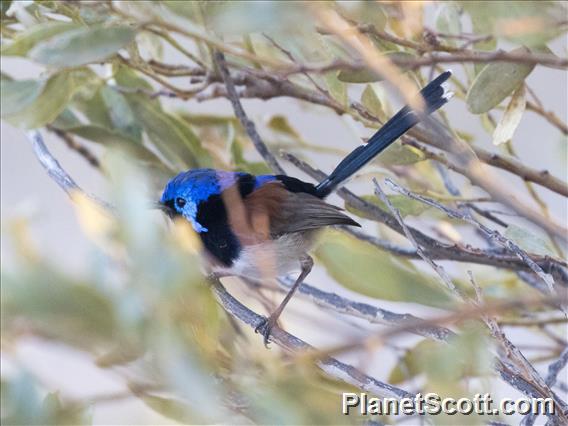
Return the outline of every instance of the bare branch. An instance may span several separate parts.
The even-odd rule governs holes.
[[[426,235],[415,228],[409,227],[416,241],[420,244],[431,259],[438,260],[450,260],[489,265],[514,270],[530,270],[527,264],[516,256],[505,252],[493,250],[485,250],[442,243]],[[356,209],[366,214],[367,218],[383,223],[397,232],[403,234],[402,229],[394,217],[388,213],[358,197],[346,188],[342,188],[337,191],[337,194]],[[566,262],[541,256],[531,255],[532,259],[544,270],[554,275],[560,284],[568,286],[565,274],[561,271],[566,267]],[[326,174],[308,164],[289,153],[281,153],[285,159],[318,181],[326,178]],[[387,247],[380,248],[388,249]]]
[[[431,199],[413,193],[404,188],[387,178],[385,182],[394,190],[413,199],[436,208],[442,211],[452,218],[459,219],[471,224],[504,247],[512,252],[525,262],[529,268],[543,280],[547,285],[551,294],[557,294],[554,285],[554,281],[552,277],[544,272],[540,266],[530,258],[529,254],[522,249],[515,243],[498,232],[487,227],[476,220],[470,215],[465,214],[449,208]]]
[[[451,279],[443,267],[437,264],[425,254],[404,222],[400,213],[392,204],[386,195],[382,190],[376,179],[373,179],[376,194],[387,206],[400,225],[404,233],[407,238],[415,248],[418,254],[425,262],[429,264],[436,273],[441,279],[442,283],[451,291],[453,295],[459,298],[459,294]]]
[[[218,67],[226,87],[229,100],[230,100],[236,115],[252,141],[260,155],[262,156],[274,173],[280,174],[284,174],[284,171],[272,153],[270,152],[258,133],[254,124],[245,113],[226,65],[224,55],[220,52],[216,52],[214,55],[216,63]]]
[[[330,376],[353,385],[360,389],[370,392],[378,396],[396,398],[413,397],[413,394],[383,382],[364,374],[350,365],[343,363],[332,357],[326,357],[317,362],[320,369]],[[229,294],[219,280],[211,277],[212,287],[218,299],[225,310],[231,315],[255,329],[265,318],[255,313],[243,305]],[[287,351],[294,353],[303,352],[314,349],[305,342],[275,326],[271,331],[270,340]]]
[[[312,301],[317,305],[334,311],[343,314],[366,320],[373,324],[380,324],[388,326],[398,326],[405,323],[411,322],[418,323],[422,319],[410,314],[400,314],[370,305],[366,303],[356,302],[340,296],[334,293],[326,292],[316,288],[304,282],[298,290],[298,294],[307,299]],[[447,328],[434,326],[427,326],[409,330],[409,332],[439,341],[446,342],[450,336],[455,336],[453,332]],[[286,278],[280,278],[279,282],[287,291],[293,284],[293,280]]]

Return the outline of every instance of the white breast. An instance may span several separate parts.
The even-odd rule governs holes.
[[[302,255],[307,253],[311,246],[313,241],[313,232],[298,232],[281,236],[278,239],[244,247],[240,255],[230,268],[222,267],[215,267],[213,272],[218,272],[223,274],[243,276],[254,280],[271,279],[279,276],[283,276],[301,270],[299,260]]]

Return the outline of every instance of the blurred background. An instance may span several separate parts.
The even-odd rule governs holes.
[[[297,63],[323,64],[331,57],[353,62],[359,57],[341,37],[331,35],[324,58],[315,51],[319,14],[312,5],[300,3],[281,9],[273,2],[218,2],[214,7],[195,2],[111,2],[110,8],[103,2],[12,2],[6,11],[3,3],[1,72],[4,80],[43,81],[60,70],[87,68],[104,80],[84,83],[76,76],[75,94],[54,118],[40,123],[66,132],[98,158],[104,171],[91,165],[52,131],[41,130],[48,148],[82,189],[118,205],[119,220],[101,217],[89,203],[74,205],[40,167],[26,135],[26,120],[7,113],[1,123],[2,307],[2,419],[31,423],[158,424],[201,422],[278,423],[360,423],[366,419],[340,416],[340,393],[354,388],[323,375],[308,361],[287,355],[274,346],[268,352],[250,328],[231,322],[202,281],[195,241],[184,242],[178,234],[188,230],[171,225],[157,213],[144,211],[145,199],[157,199],[166,179],[184,168],[160,151],[168,131],[149,133],[150,119],[132,106],[134,132],[168,167],[156,167],[124,147],[124,140],[88,135],[62,126],[64,112],[73,111],[80,121],[94,121],[95,108],[107,108],[108,115],[119,100],[88,105],[104,84],[126,85],[116,76],[122,67],[147,82],[150,91],[165,87],[140,71],[138,61],[200,68],[182,49],[210,65],[211,40],[279,61],[291,61],[259,35],[268,34],[296,55]],[[531,14],[541,20],[567,18],[565,4],[544,1],[551,11],[534,15],[537,2],[467,2],[386,3],[338,2],[329,7],[351,23],[368,25],[423,46],[426,32],[489,36],[493,46],[471,43],[464,50],[511,50],[521,45],[546,45],[550,55],[566,58],[568,43],[563,26],[554,35],[526,20]],[[338,354],[338,358],[375,377],[413,392],[427,388],[448,395],[464,395],[483,390],[498,398],[522,395],[491,372],[491,357],[498,351],[481,320],[454,325],[461,336],[448,346],[406,332],[381,345]],[[392,311],[430,318],[456,308],[425,262],[407,260],[368,246],[335,230],[328,232],[316,252],[316,268],[306,281],[317,288]],[[363,120],[287,96],[270,99],[243,99],[244,108],[273,152],[286,149],[328,173],[341,158],[375,130]],[[445,118],[466,143],[509,157],[513,149],[520,163],[566,181],[566,135],[542,116],[527,109],[506,144],[494,146],[493,131],[509,102],[510,96],[481,115],[471,113],[456,81],[449,83],[458,94],[444,109]],[[146,101],[183,122],[195,136],[208,159],[195,157],[195,163],[256,171],[266,170],[235,119],[228,99],[193,96],[186,99],[163,96]],[[88,27],[144,24],[129,44],[69,68],[57,63],[59,43],[43,44],[30,33],[53,19]],[[326,349],[362,338],[385,327],[319,307],[311,301],[296,296],[282,318],[283,328],[318,348]],[[371,178],[389,176],[418,192],[447,193],[431,160],[398,162],[376,162],[348,185],[357,195],[373,194]],[[543,327],[509,327],[504,329],[543,376],[567,342],[565,321]],[[462,291],[469,293],[466,270],[472,270],[487,297],[500,301],[534,291],[512,271],[485,266],[441,261]],[[314,76],[336,101],[344,95],[347,110],[357,101],[370,108],[361,95],[370,86],[385,116],[404,103],[398,91],[387,81],[352,82],[335,71]],[[523,82],[560,121],[566,123],[568,82],[565,70],[537,65]],[[495,168],[496,185],[511,191],[535,210],[544,205],[550,217],[565,227],[568,210],[565,197],[535,184],[529,191],[520,177]],[[431,209],[405,214],[406,222],[443,241],[482,247],[487,243],[471,229]],[[552,257],[564,258],[541,228],[496,202],[490,208],[511,214],[500,216],[506,223],[527,231],[517,242],[532,252],[545,247]],[[259,314],[283,297],[281,291],[266,291],[264,298],[235,278],[223,281],[236,298]],[[500,320],[559,318],[562,313],[548,306],[503,313]],[[360,218],[365,232],[409,248],[406,238],[377,223]],[[484,64],[449,64],[466,93]],[[459,174],[449,172],[465,198],[486,197],[486,193]],[[533,38],[498,33],[498,19],[517,21]],[[372,39],[380,53],[395,50],[416,58],[423,53],[406,46],[382,44]],[[419,87],[437,70],[426,67],[404,74]],[[227,52],[231,67],[271,68]],[[98,49],[98,40],[78,45],[71,56]],[[160,76],[177,87],[188,87],[189,77]],[[462,46],[468,39],[437,37],[440,45]],[[493,27],[477,28],[485,13],[494,13]],[[309,177],[283,161],[287,173],[311,181]],[[145,94],[114,91],[131,103]],[[290,79],[302,87],[311,83],[299,73]],[[25,49],[4,49],[22,40],[27,35]],[[197,37],[188,37],[171,27],[181,27]],[[330,201],[344,207],[342,199],[333,195]],[[434,423],[451,422],[451,418],[433,418]],[[463,417],[463,422],[480,423],[480,419]],[[523,416],[501,420],[517,424]],[[241,161],[235,153],[236,147],[244,152]],[[132,62],[116,60],[115,52]],[[60,108],[48,102],[42,108]],[[416,418],[404,422],[418,425]]]

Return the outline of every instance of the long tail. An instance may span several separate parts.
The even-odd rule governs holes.
[[[343,182],[359,170],[381,152],[394,142],[407,131],[420,121],[420,117],[409,106],[405,106],[372,136],[365,145],[358,147],[343,159],[329,176],[316,186],[317,195],[322,198],[328,195]],[[432,81],[420,91],[425,103],[425,108],[422,114],[427,115],[432,113],[444,105],[453,94],[442,85],[451,75],[451,71],[446,71]]]

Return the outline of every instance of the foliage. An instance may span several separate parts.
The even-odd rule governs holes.
[[[1,119],[21,129],[47,128],[88,147],[95,143],[106,148],[102,170],[112,176],[110,188],[119,217],[109,217],[85,197],[77,195],[73,206],[91,245],[90,268],[78,275],[50,262],[48,254],[30,242],[26,218],[3,223],[17,261],[2,270],[2,351],[7,351],[27,334],[88,353],[102,369],[137,366],[145,374],[123,375],[130,393],[156,412],[182,423],[334,424],[361,423],[360,417],[340,415],[340,392],[352,390],[346,384],[323,375],[307,357],[287,357],[276,348],[266,352],[252,330],[234,322],[216,302],[201,273],[198,239],[184,222],[168,226],[146,206],[174,173],[192,167],[212,167],[261,173],[271,172],[251,145],[247,131],[233,116],[188,112],[187,104],[228,96],[211,53],[223,50],[242,98],[296,98],[308,112],[322,111],[340,121],[338,113],[370,134],[396,110],[385,88],[394,87],[403,98],[396,76],[417,89],[442,68],[444,60],[453,55],[459,69],[450,82],[458,104],[479,117],[503,162],[497,161],[467,129],[453,128],[445,111],[438,116],[462,148],[482,159],[483,166],[504,169],[525,180],[514,181],[522,191],[525,186],[539,210],[528,227],[508,222],[502,233],[537,261],[546,256],[561,265],[564,254],[561,240],[535,218],[553,223],[539,190],[566,184],[548,173],[530,175],[512,145],[527,111],[535,111],[566,136],[566,124],[537,100],[530,101],[527,80],[542,66],[567,67],[546,45],[565,35],[565,5],[560,2],[295,2],[76,2],[58,1],[2,2],[2,60],[23,59],[43,67],[38,77],[25,80],[1,71]],[[356,236],[325,232],[315,253],[318,264],[352,296],[378,305],[386,301],[400,303],[399,311],[434,307],[455,313],[475,294],[464,273],[473,265],[457,263],[448,269],[463,298],[459,304],[436,275],[421,263],[401,257]],[[467,380],[493,377],[492,360],[494,346],[480,314],[479,321],[456,324],[458,335],[446,344],[423,338],[404,348],[385,380],[404,387],[461,396],[492,390],[489,381],[479,380],[470,388]],[[396,177],[404,186],[462,210],[472,203],[484,210],[492,210],[476,200],[488,194],[491,205],[525,214],[504,203],[456,157],[422,129],[388,149],[369,170]],[[488,299],[499,302],[538,292],[523,281],[523,275],[498,269],[492,262],[494,254],[516,256],[474,236],[458,220],[443,220],[438,210],[400,194],[389,194],[389,200],[407,221],[440,239],[439,246],[465,250],[476,244],[487,258],[473,270]],[[2,422],[6,424],[77,424],[90,422],[89,408],[96,403],[46,388],[26,369],[2,379]],[[325,147],[304,139],[290,117],[278,114],[257,123],[272,152],[281,147],[315,163],[328,154],[336,163],[360,138]],[[375,67],[327,17],[331,10],[369,41],[373,55],[397,68],[395,76]],[[347,202],[347,211],[361,218],[372,237],[413,248],[393,226],[371,226],[376,217]],[[508,321],[557,315],[554,307],[496,314]],[[564,336],[551,342],[541,358],[547,360],[557,356]],[[438,170],[440,165],[462,184],[457,193]],[[360,197],[373,207],[388,213],[388,207],[371,195]],[[562,325],[537,328],[536,333],[562,333]],[[382,355],[379,351],[367,356],[374,362]],[[528,275],[532,270],[525,265],[516,268]],[[340,337],[350,341],[354,328]],[[491,60],[491,51],[506,55]]]

